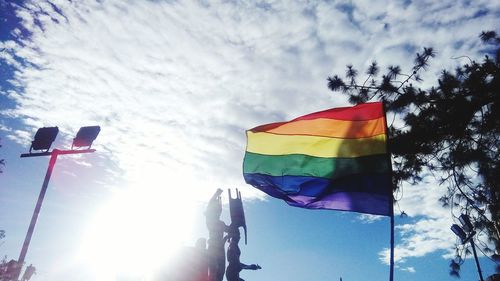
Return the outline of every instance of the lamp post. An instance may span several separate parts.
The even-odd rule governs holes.
[[[474,242],[473,237],[476,233],[473,228],[473,226],[469,218],[466,214],[462,214],[459,218],[459,220],[462,225],[462,227],[456,224],[451,225],[451,229],[461,240],[462,244],[467,244],[465,243],[470,242],[478,272],[481,281],[485,281],[484,280],[477,255]]]
[[[21,158],[29,157],[50,156],[48,168],[45,177],[30,223],[17,263],[17,269],[12,280],[18,280],[20,274],[22,269],[35,226],[42,204],[54,166],[59,155],[90,153],[94,152],[96,150],[90,148],[92,143],[100,132],[100,127],[98,126],[81,127],[73,141],[71,150],[64,150],[54,149],[49,152],[50,148],[58,133],[58,127],[50,127],[40,128],[35,135],[34,139],[32,142],[29,153],[21,154]],[[45,150],[42,152],[32,152],[32,150]],[[82,147],[86,147],[86,149],[77,149]]]

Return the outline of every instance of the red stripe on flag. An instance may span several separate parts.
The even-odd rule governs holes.
[[[383,111],[383,107],[382,102],[375,102],[371,103],[367,103],[361,104],[351,107],[343,107],[330,109],[323,111],[313,113],[299,117],[291,121],[291,122],[299,120],[308,120],[320,118],[334,119],[339,120],[360,121],[376,119],[385,116]]]

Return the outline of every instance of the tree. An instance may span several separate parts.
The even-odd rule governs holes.
[[[499,150],[500,146],[500,38],[495,31],[481,32],[480,37],[486,47],[487,54],[480,63],[466,57],[467,62],[453,71],[443,70],[435,86],[428,89],[422,89],[411,84],[421,81],[419,73],[426,69],[435,52],[432,48],[423,48],[423,52],[416,54],[414,65],[409,74],[403,73],[400,66],[390,66],[385,74],[378,78],[379,66],[375,61],[369,66],[362,84],[358,82],[358,71],[351,65],[347,65],[346,81],[337,75],[328,78],[328,88],[335,92],[341,92],[349,97],[349,102],[353,104],[367,102],[374,99],[383,100],[387,112],[393,113],[402,120],[404,126],[397,128],[389,122],[389,148],[393,157],[394,179],[394,188],[399,189],[403,180],[417,185],[430,172],[440,183],[448,185],[447,192],[440,199],[443,205],[451,208],[454,215],[465,213],[472,217],[474,225],[477,231],[486,235],[490,243],[480,243],[482,250],[498,262],[500,251],[500,160]],[[459,277],[459,269],[467,249],[457,244],[457,258],[452,261],[450,267],[450,274]],[[494,245],[494,249],[490,249],[487,244]]]

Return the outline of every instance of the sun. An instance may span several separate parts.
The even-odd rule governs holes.
[[[107,205],[97,212],[88,225],[79,257],[83,263],[90,267],[97,280],[115,280],[120,276],[132,277],[136,280],[148,280],[168,262],[183,245],[189,245],[193,243],[192,233],[194,217],[195,202],[183,199],[170,189],[162,188],[133,188],[117,193]]]

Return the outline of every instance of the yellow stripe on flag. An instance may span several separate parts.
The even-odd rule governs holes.
[[[349,158],[386,153],[386,136],[382,134],[367,138],[349,139],[345,139],[315,136],[291,135],[280,135],[262,132],[255,133],[247,130],[248,143],[247,146],[247,151],[260,154],[269,155],[277,155],[300,154],[321,157],[342,157]]]

